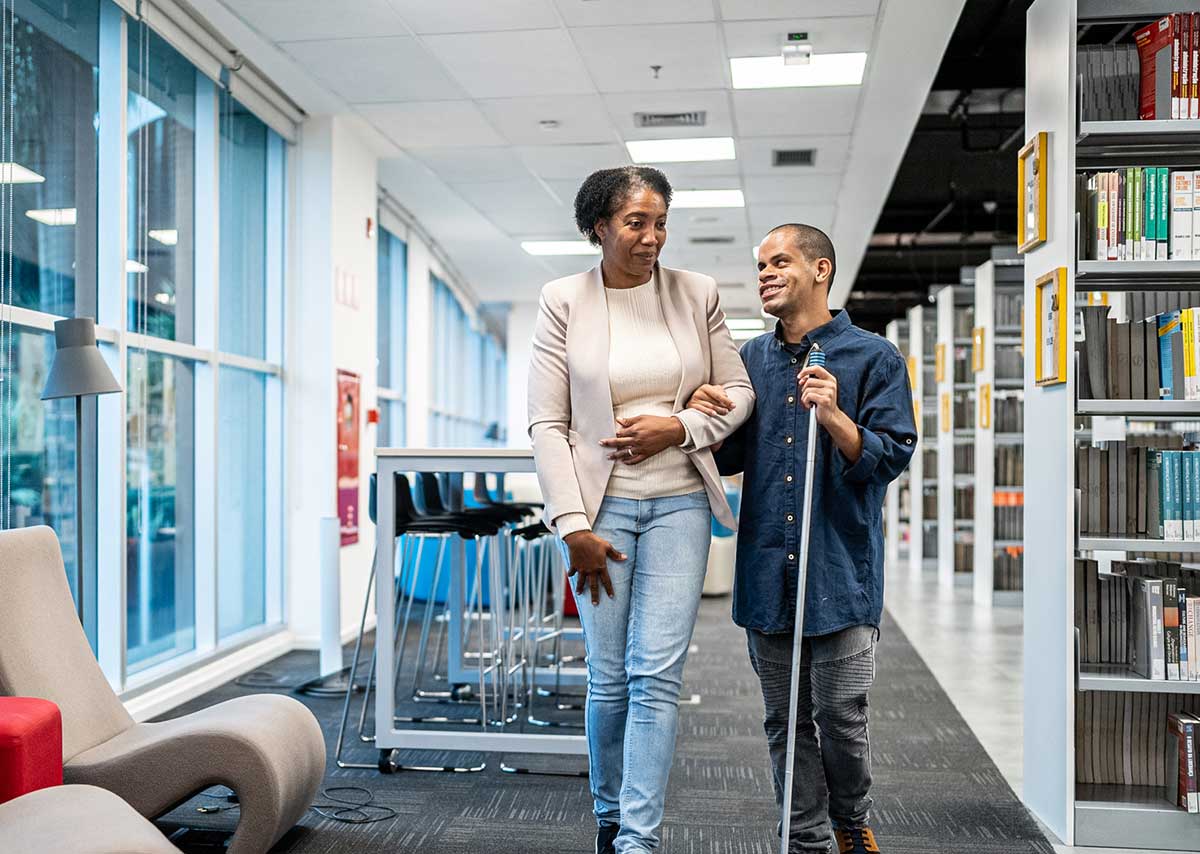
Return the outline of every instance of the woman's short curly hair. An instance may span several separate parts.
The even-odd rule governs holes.
[[[600,240],[595,231],[595,225],[599,220],[611,217],[632,192],[641,188],[647,188],[659,194],[669,209],[672,197],[672,188],[666,176],[655,168],[643,166],[624,166],[615,168],[598,170],[587,177],[578,190],[574,202],[575,221],[580,232],[594,245],[600,245]]]

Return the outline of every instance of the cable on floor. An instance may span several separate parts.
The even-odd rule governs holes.
[[[309,807],[319,815],[331,821],[350,824],[368,824],[398,818],[398,812],[390,807],[374,804],[374,794],[366,788],[354,786],[335,786],[321,790],[321,796],[331,803],[314,804]],[[236,794],[227,787],[213,787],[224,791],[207,790],[199,794],[203,797],[227,801],[225,805],[200,805],[196,811],[203,814],[214,814],[239,808]],[[353,793],[359,793],[362,797],[354,798],[334,793]]]

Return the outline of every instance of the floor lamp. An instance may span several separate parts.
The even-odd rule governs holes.
[[[69,397],[75,397],[76,463],[76,575],[77,611],[82,624],[84,609],[84,545],[83,526],[82,397],[117,392],[123,390],[96,347],[95,324],[92,318],[73,318],[55,321],[55,336],[56,350],[41,398],[45,400]]]

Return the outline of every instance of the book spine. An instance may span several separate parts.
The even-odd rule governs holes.
[[[1181,24],[1180,41],[1180,50],[1179,119],[1188,119],[1190,112],[1191,45],[1191,15],[1187,13],[1180,13]]]
[[[1171,258],[1178,260],[1192,260],[1193,204],[1192,171],[1181,171],[1172,172],[1172,206],[1170,211],[1172,232],[1171,237]]]
[[[1131,167],[1127,167],[1122,174],[1123,216],[1123,225],[1124,231],[1122,244],[1123,248],[1122,258],[1129,261],[1134,259],[1134,246],[1136,237],[1135,196],[1135,170]]]
[[[1148,529],[1147,533],[1149,537],[1161,539],[1164,537],[1162,523],[1161,468],[1162,464],[1161,452],[1151,449],[1147,455],[1149,504],[1148,513]]]
[[[1191,452],[1181,452],[1182,470],[1182,496],[1183,538],[1188,541],[1194,538],[1194,514],[1193,494],[1194,474],[1193,457]]]
[[[1190,720],[1183,723],[1186,767],[1186,807],[1188,812],[1193,814],[1200,813],[1200,793],[1198,795],[1196,755],[1196,731],[1194,722]]]
[[[1178,681],[1180,677],[1178,599],[1177,587],[1175,579],[1168,578],[1163,580],[1163,604],[1162,609],[1164,633],[1165,672],[1167,681]]]
[[[1169,255],[1170,231],[1170,209],[1171,203],[1169,170],[1165,167],[1156,167],[1156,171],[1158,187],[1158,212],[1156,260],[1167,260]]]
[[[1096,231],[1096,260],[1107,260],[1108,254],[1108,198],[1107,193],[1108,173],[1098,173],[1095,177],[1097,190],[1096,195],[1096,211],[1095,215]]]
[[[1178,119],[1180,114],[1180,53],[1181,49],[1180,36],[1180,15],[1174,12],[1171,16],[1173,21],[1172,54],[1171,115],[1171,119]]]
[[[1107,244],[1108,260],[1118,260],[1119,244],[1118,225],[1120,221],[1120,213],[1118,200],[1119,186],[1118,172],[1112,171],[1107,173],[1107,211],[1108,231]]]
[[[1166,470],[1164,480],[1168,487],[1169,505],[1165,514],[1166,522],[1166,539],[1180,542],[1183,538],[1180,493],[1181,489],[1180,452],[1172,450],[1164,453],[1164,466]]]
[[[1184,375],[1184,399],[1189,400],[1195,399],[1196,374],[1194,360],[1194,349],[1192,345],[1194,334],[1193,328],[1194,318],[1192,309],[1186,308],[1181,313],[1181,340],[1183,345]]]
[[[1200,171],[1193,171],[1191,178],[1192,201],[1190,218],[1192,235],[1190,257],[1194,260],[1200,257],[1200,217],[1195,212],[1200,205],[1200,189],[1197,185],[1197,179],[1200,175]]]
[[[1144,180],[1146,187],[1146,237],[1147,243],[1146,256],[1147,260],[1155,259],[1157,250],[1158,198],[1157,168],[1150,167],[1145,170]]]
[[[1145,256],[1145,216],[1143,171],[1140,167],[1133,170],[1133,215],[1132,219],[1134,235],[1134,256],[1136,260],[1143,260]]]
[[[1200,61],[1200,14],[1193,12],[1190,16],[1191,56],[1189,84],[1189,119],[1195,119],[1200,118],[1200,100],[1198,96],[1200,92],[1200,70],[1197,65]]]
[[[1181,681],[1190,681],[1190,663],[1191,651],[1188,640],[1188,632],[1189,626],[1187,616],[1187,601],[1186,590],[1183,584],[1179,584],[1177,589],[1178,605],[1177,609],[1179,622],[1179,677]]]
[[[1172,351],[1173,345],[1172,338],[1173,324],[1176,322],[1171,314],[1159,314],[1157,320],[1157,338],[1159,350],[1160,399],[1173,399],[1173,387],[1174,381],[1172,365]]]
[[[1166,679],[1166,668],[1163,642],[1163,584],[1161,579],[1153,579],[1147,586],[1148,597],[1147,598],[1150,617],[1149,630],[1150,678],[1161,681]]]
[[[1189,596],[1187,602],[1189,642],[1189,677],[1191,681],[1200,681],[1200,628],[1197,624],[1197,620],[1200,619],[1200,597]]]

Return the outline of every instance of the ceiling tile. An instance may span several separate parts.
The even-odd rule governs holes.
[[[742,187],[741,177],[736,172],[736,166],[731,162],[725,162],[721,164],[704,164],[713,167],[720,165],[724,167],[721,171],[710,174],[703,174],[696,172],[684,172],[680,170],[672,169],[670,164],[666,164],[663,170],[675,191],[688,190],[703,190],[738,189]]]
[[[722,16],[725,21],[764,19],[796,19],[866,15],[874,16],[878,12],[879,0],[843,0],[837,3],[830,3],[825,0],[719,0]]]
[[[572,27],[629,25],[714,21],[714,13],[711,3],[686,0],[610,0],[599,2],[592,0],[555,0],[565,22]]]
[[[374,37],[409,34],[408,29],[387,0],[355,0],[351,3],[332,3],[324,0],[224,0],[226,6],[270,41],[281,42],[310,39],[321,40],[360,37]]]
[[[516,151],[534,173],[548,180],[560,180],[580,182],[595,170],[625,165],[630,162],[624,146],[613,144],[596,144],[592,145],[567,145],[517,146]]]
[[[487,99],[477,102],[485,115],[507,140],[515,145],[568,144],[579,143],[609,143],[617,137],[609,120],[604,103],[598,95],[574,95],[521,98]],[[550,130],[542,128],[538,122],[552,119],[560,124],[557,128]]]
[[[516,209],[531,210],[556,210],[562,206],[539,182],[532,178],[523,180],[478,182],[453,184],[453,189],[478,209],[486,213],[503,212]]]
[[[732,136],[732,126],[728,92],[719,89],[711,90],[623,93],[603,95],[604,102],[622,139],[655,139],[694,136]],[[696,127],[636,128],[633,115],[638,112],[657,113],[679,113],[703,110],[706,114],[706,125]]]
[[[404,147],[441,146],[497,146],[505,144],[503,138],[490,126],[480,110],[468,101],[437,101],[360,105],[358,111],[398,145]]]
[[[594,89],[586,70],[564,29],[516,31],[427,36],[423,41],[474,99],[592,93]]]
[[[296,42],[282,46],[304,69],[350,103],[420,100],[425,102],[465,97],[465,93],[442,69],[416,39],[409,37],[388,37]]]
[[[808,224],[828,232],[832,229],[836,209],[836,205],[798,200],[795,204],[763,205],[754,205],[750,210],[751,230],[751,239],[756,243],[770,230],[784,223],[795,222]]]
[[[435,172],[443,180],[449,183],[459,183],[529,179],[530,173],[526,166],[510,147],[457,147],[453,148],[422,148],[413,150],[414,156]]]
[[[391,5],[418,34],[464,33],[546,28],[559,26],[559,18],[550,0],[436,0],[390,0]]]
[[[577,239],[572,214],[564,208],[552,209],[530,209],[513,208],[489,213],[499,227],[515,239],[521,240],[530,239]]]
[[[858,100],[862,86],[844,86],[734,91],[733,95],[735,116],[739,137],[850,133],[854,125]]]
[[[684,89],[714,89],[728,85],[728,69],[721,52],[718,25],[710,23],[585,28],[575,30],[571,33],[600,92],[662,91]],[[651,68],[655,65],[661,66],[657,80]]]
[[[795,203],[806,204],[813,200],[825,200],[836,197],[842,178],[841,174],[811,174],[807,176],[783,177],[776,175],[764,175],[748,176],[745,181],[745,190],[747,202],[751,206]]]
[[[865,52],[870,49],[876,20],[873,16],[839,18],[807,18],[791,17],[783,20],[737,21],[724,23],[726,53],[731,57],[778,55],[788,32],[806,32],[816,53]]]
[[[852,138],[848,135],[829,136],[817,135],[743,138],[738,141],[738,154],[742,175],[777,175],[784,178],[829,173],[841,174],[845,166]],[[814,165],[807,166],[778,167],[774,165],[773,154],[775,150],[792,150],[797,149],[814,149]]]

